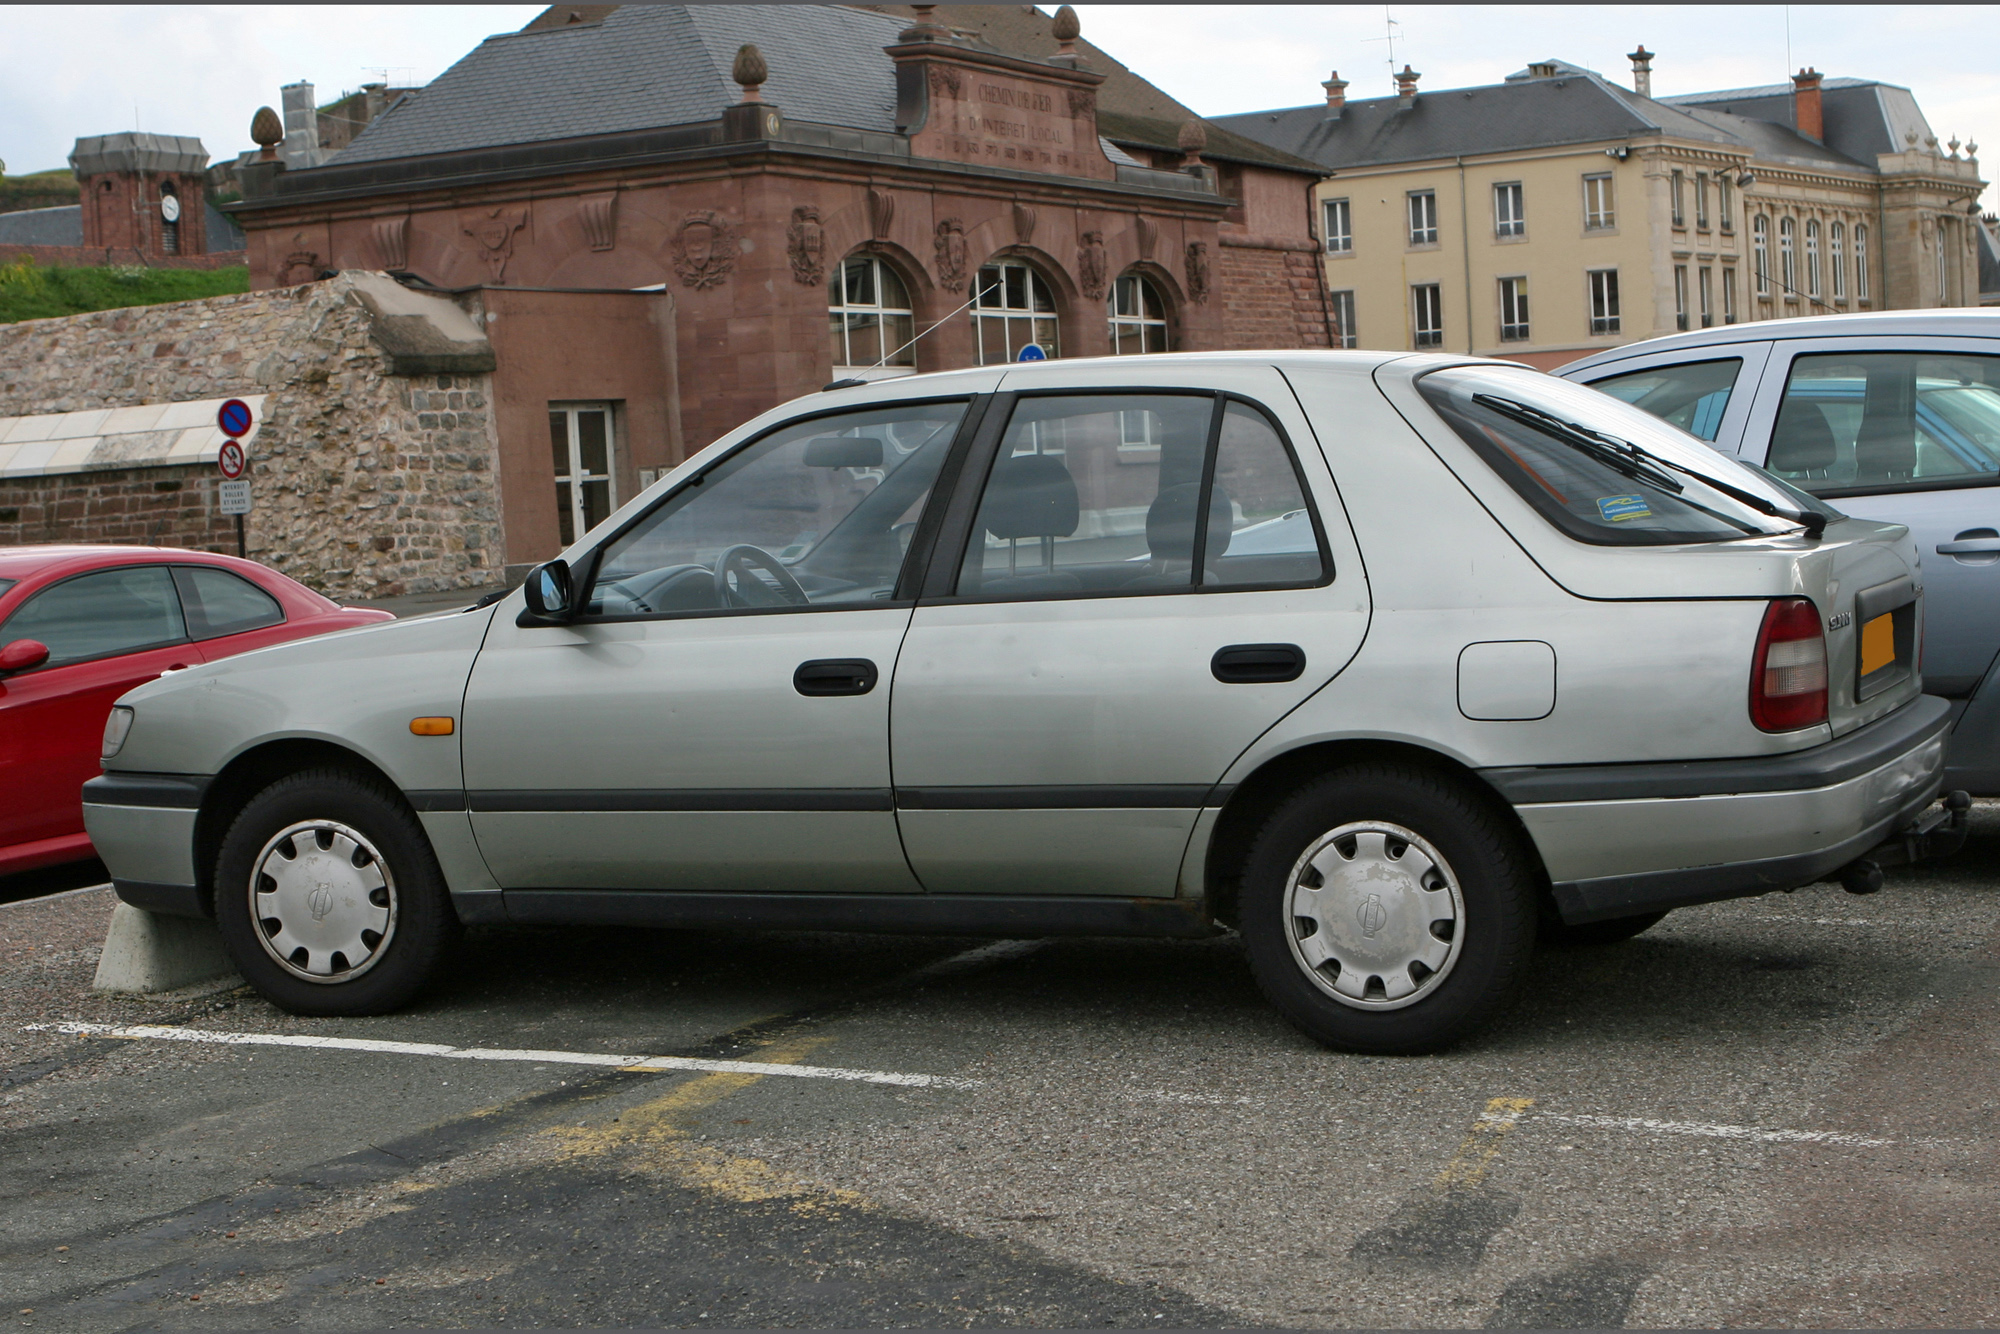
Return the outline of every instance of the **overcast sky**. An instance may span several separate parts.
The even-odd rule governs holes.
[[[1393,30],[1395,68],[1411,62],[1427,90],[1495,82],[1534,59],[1560,57],[1629,83],[1628,52],[1641,42],[1657,53],[1653,90],[1659,95],[1775,83],[1805,64],[1832,76],[1872,77],[1912,88],[1939,137],[1980,141],[1990,161],[2000,154],[2000,82],[1991,71],[2000,36],[2000,7],[1936,5],[1718,6],[1302,6],[1085,4],[1078,7],[1086,36],[1196,110],[1210,115],[1314,102],[1333,68],[1351,81],[1350,98],[1391,94],[1389,32]],[[198,136],[218,160],[249,147],[248,123],[257,105],[277,103],[279,86],[304,78],[315,83],[322,101],[385,74],[393,83],[428,81],[489,34],[519,29],[540,6],[10,6],[0,32],[0,156],[10,174],[64,166],[75,137],[134,128]]]

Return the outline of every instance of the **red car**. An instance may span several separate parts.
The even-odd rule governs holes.
[[[195,551],[127,546],[50,546],[0,548],[0,875],[91,857],[93,851],[81,817],[80,785],[100,772],[99,755],[109,707],[126,691],[161,674],[276,643],[394,618],[388,612],[343,608],[281,574],[247,560]]]

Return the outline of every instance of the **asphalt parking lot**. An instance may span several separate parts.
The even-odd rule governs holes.
[[[1948,864],[1900,872],[1872,899],[1826,887],[1685,911],[1623,946],[1542,954],[1525,1001],[1497,1028],[1453,1053],[1411,1060],[1324,1052],[1288,1029],[1258,998],[1235,942],[1011,941],[580,930],[474,931],[449,982],[407,1013],[360,1021],[294,1020],[244,991],[123,1000],[88,990],[112,899],[102,889],[0,906],[0,1284],[14,1326],[55,1330],[415,1325],[1977,1326],[2000,1320],[1991,1262],[1999,1235],[2000,807],[1981,804],[1968,848]]]

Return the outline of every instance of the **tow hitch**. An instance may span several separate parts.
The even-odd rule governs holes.
[[[1883,888],[1882,868],[1950,856],[1961,848],[1968,834],[1971,799],[1964,790],[1954,790],[1943,797],[1939,806],[1931,808],[1865,856],[1845,866],[1833,877],[1850,893],[1866,896]]]

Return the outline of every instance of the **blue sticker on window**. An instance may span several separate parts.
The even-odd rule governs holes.
[[[1650,508],[1644,498],[1635,494],[1599,498],[1597,504],[1603,519],[1608,522],[1617,523],[1651,516]]]

